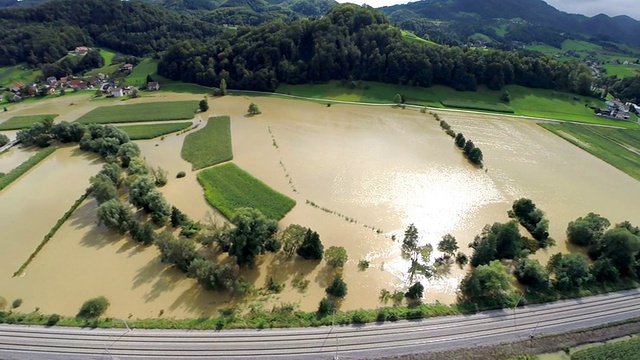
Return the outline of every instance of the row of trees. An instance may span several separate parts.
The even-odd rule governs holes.
[[[218,87],[223,78],[230,88],[272,91],[281,83],[294,84],[328,81],[332,79],[357,79],[426,87],[436,84],[448,85],[458,90],[475,90],[481,83],[496,91],[506,84],[571,91],[590,95],[592,79],[590,70],[577,62],[560,62],[554,59],[530,54],[458,47],[434,46],[405,41],[399,29],[390,25],[386,17],[371,8],[352,5],[338,5],[320,19],[306,19],[287,24],[276,22],[249,29],[241,29],[230,36],[213,38],[206,42],[187,41],[173,45],[163,55],[158,67],[159,74],[172,79]]]
[[[477,147],[475,145],[471,140],[466,140],[462,133],[457,133],[454,139],[456,146],[462,149],[463,153],[468,160],[475,165],[482,166],[483,162],[483,154],[481,150]]]
[[[463,304],[483,308],[514,306],[518,297],[517,293],[511,284],[511,274],[499,260],[506,259],[515,259],[513,274],[518,281],[526,287],[528,297],[541,300],[553,300],[582,291],[600,287],[604,284],[618,284],[626,279],[636,280],[640,278],[640,229],[626,221],[611,227],[608,220],[596,214],[591,213],[569,223],[567,229],[567,239],[573,244],[584,247],[592,261],[580,253],[568,254],[558,253],[552,256],[545,267],[536,260],[527,258],[528,251],[522,250],[522,239],[518,242],[516,223],[496,224],[490,228],[485,228],[486,234],[476,239],[471,264],[474,266],[460,284],[460,298]],[[503,237],[498,234],[501,229],[512,235]]]

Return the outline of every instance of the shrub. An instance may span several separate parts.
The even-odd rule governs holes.
[[[46,325],[49,326],[53,326],[57,324],[61,319],[61,316],[57,314],[51,314],[47,319]]]
[[[7,303],[7,302],[5,298],[0,296],[0,310],[2,310],[6,307]]]
[[[423,297],[424,286],[419,282],[416,282],[415,284],[411,286],[405,294],[405,297],[409,299],[418,299]]]
[[[110,304],[108,300],[102,296],[94,298],[85,301],[76,317],[88,319],[97,318],[103,314],[106,311]]]
[[[285,284],[277,281],[272,277],[269,277],[268,281],[267,282],[267,288],[270,292],[277,293],[281,293],[285,286]]]
[[[17,298],[19,299],[15,299],[12,303],[12,308],[15,308],[13,309],[20,307],[22,305],[23,301],[21,298]]]
[[[341,275],[336,275],[333,281],[332,282],[325,290],[328,294],[333,296],[336,297],[343,298],[346,296],[347,292],[347,285],[343,280]]]
[[[327,298],[324,298],[320,301],[317,313],[319,317],[324,317],[331,314],[335,311],[335,305],[332,301]]]
[[[469,260],[467,255],[462,252],[458,252],[455,259],[456,263],[461,267],[465,266],[468,262]]]
[[[176,176],[176,178],[184,178],[186,176],[186,172],[184,171],[179,171]]]
[[[361,259],[358,264],[358,267],[360,271],[363,271],[369,268],[370,264],[370,262],[369,261],[365,259]]]

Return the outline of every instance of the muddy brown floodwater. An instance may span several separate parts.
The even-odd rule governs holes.
[[[564,233],[568,222],[593,210],[615,223],[624,220],[640,223],[640,183],[609,165],[526,120],[442,111],[439,115],[484,151],[485,171],[471,166],[430,115],[398,108],[336,105],[331,107],[307,102],[266,98],[224,97],[210,101],[211,111],[199,116],[231,115],[234,162],[270,186],[298,201],[296,206],[280,223],[281,229],[294,222],[312,228],[320,233],[325,248],[333,245],[345,247],[350,258],[343,272],[350,289],[341,306],[343,310],[380,307],[378,296],[381,289],[405,289],[408,263],[400,258],[400,242],[407,225],[414,223],[420,231],[421,242],[435,245],[446,232],[455,235],[464,252],[471,254],[466,245],[489,223],[508,221],[507,212],[515,199],[529,196],[550,218],[550,232],[559,245],[534,255],[544,263],[552,253],[567,250]],[[287,284],[282,294],[241,300],[202,290],[193,280],[159,262],[155,247],[143,248],[96,225],[94,201],[86,201],[31,264],[23,277],[11,279],[10,275],[50,229],[50,223],[40,225],[40,218],[57,219],[82,192],[70,194],[65,182],[59,189],[42,179],[43,193],[64,198],[67,203],[59,209],[45,211],[29,191],[34,185],[28,176],[22,181],[0,193],[1,202],[21,200],[30,213],[2,210],[13,218],[3,221],[11,236],[1,239],[17,253],[0,257],[0,294],[8,299],[23,298],[25,311],[38,306],[42,311],[73,315],[85,299],[102,294],[111,300],[108,316],[142,318],[162,316],[179,318],[216,315],[219,308],[256,302],[268,309],[282,302],[298,303],[302,310],[315,310],[333,273],[322,263],[316,266],[304,261],[286,261],[279,255],[267,254],[259,259],[256,269],[242,273],[260,289],[270,275]],[[179,157],[185,134],[165,138],[138,142],[149,164],[168,170],[170,183],[161,189],[169,201],[196,220],[223,220],[206,202],[190,165]],[[426,302],[454,302],[457,285],[464,272],[454,266],[450,275],[426,282]],[[98,169],[90,169],[88,160],[56,151],[80,168],[74,176],[85,181]],[[297,277],[311,281],[306,292],[300,293],[290,285]],[[250,101],[259,105],[263,115],[252,117],[244,116]],[[365,271],[358,271],[358,260],[367,259],[372,265]],[[46,171],[48,177],[65,175],[54,166]],[[195,99],[199,96],[180,94],[166,100]],[[164,94],[153,97],[135,101],[161,101]],[[187,178],[175,179],[177,171],[187,171]],[[308,199],[327,211],[305,203]],[[31,225],[26,233],[21,232],[27,222]],[[80,103],[76,106],[88,109],[92,106]]]

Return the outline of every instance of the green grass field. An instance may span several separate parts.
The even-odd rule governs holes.
[[[441,103],[447,107],[456,108],[476,110],[485,111],[489,111],[507,113],[514,113],[513,109],[506,105],[501,103],[491,103],[469,100],[463,100],[450,99],[446,100],[441,100]]]
[[[77,121],[83,124],[98,123],[100,124],[107,123],[141,122],[146,121],[181,120],[193,118],[198,108],[198,101],[175,101],[173,102],[162,102],[148,103],[106,106],[99,107],[81,116]]]
[[[401,30],[402,34],[402,35],[406,40],[420,43],[433,46],[439,46],[437,43],[427,40],[416,35],[412,32],[405,30]]]
[[[270,218],[278,220],[284,217],[296,204],[294,200],[272,189],[262,182],[241,169],[232,163],[222,165],[204,170],[197,175],[198,180],[204,189],[207,201],[229,219],[233,217],[237,208],[248,207],[257,209]]]
[[[191,122],[179,122],[177,123],[154,124],[150,125],[140,125],[118,126],[118,127],[126,132],[129,136],[131,140],[140,140],[151,139],[168,134],[186,129],[191,125]]]
[[[42,71],[29,69],[26,65],[22,64],[17,65],[8,67],[0,67],[0,85],[7,87],[16,82],[21,82],[25,84],[32,83],[39,77],[42,76]]]
[[[119,69],[121,64],[113,64],[113,60],[117,53],[113,51],[105,49],[100,49],[100,54],[104,60],[104,66],[100,68],[93,69],[87,72],[87,75],[91,75],[100,73],[105,74],[111,74],[115,72]]]
[[[635,179],[640,180],[640,130],[618,129],[570,124],[539,124],[539,125],[579,147],[626,173]]]
[[[635,337],[627,340],[618,341],[596,346],[575,352],[571,356],[571,360],[592,360],[629,359],[640,359],[640,337]]]
[[[154,80],[159,81],[157,78],[157,70],[158,60],[153,59],[149,58],[146,58],[134,67],[129,76],[127,76],[126,81],[127,84],[138,86],[145,85],[146,81],[147,75],[151,75]]]
[[[213,117],[208,120],[204,129],[195,132],[188,135],[185,139],[181,153],[182,158],[191,163],[194,170],[201,169],[205,167],[212,166],[233,159],[230,126],[230,118],[226,116]]]
[[[640,75],[640,66],[636,65],[623,65],[611,64],[607,64],[603,66],[606,71],[605,76],[616,76],[619,78],[634,77]]]
[[[404,95],[407,103],[424,106],[438,107],[443,108],[444,104],[459,105],[463,102],[473,103],[475,109],[489,110],[496,104],[501,104],[500,99],[504,91],[492,91],[481,85],[476,92],[462,91],[457,91],[451,88],[438,85],[426,88],[403,86],[371,82],[367,82],[358,88],[354,89],[339,85],[338,81],[333,81],[326,84],[300,85],[282,85],[277,88],[278,93],[294,95],[317,99],[348,101],[371,103],[385,103],[392,104],[394,95],[398,93]],[[596,116],[589,106],[598,107],[605,107],[604,103],[598,99],[550,90],[528,88],[515,85],[509,85],[504,88],[510,93],[511,102],[500,110],[512,109],[515,115],[519,115],[560,120],[591,123],[631,128],[640,128],[635,121],[619,121]]]
[[[39,122],[43,122],[48,119],[53,119],[59,115],[56,114],[44,114],[38,115],[17,116],[9,118],[8,120],[0,124],[0,130],[17,130],[31,127],[34,123]]]

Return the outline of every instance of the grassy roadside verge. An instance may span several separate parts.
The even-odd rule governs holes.
[[[151,139],[186,129],[191,125],[191,122],[179,122],[177,123],[158,124],[146,125],[137,125],[119,126],[117,127],[126,132],[131,140],[144,140]]]
[[[597,157],[624,172],[635,179],[640,180],[640,130],[617,129],[569,124],[564,124],[539,124],[540,126]]]
[[[0,191],[5,188],[29,170],[47,157],[53,153],[57,149],[54,147],[48,147],[40,151],[12,170],[0,178]]]
[[[192,164],[193,170],[197,170],[224,162],[232,160],[233,158],[230,125],[230,118],[227,116],[219,116],[208,119],[206,126],[201,130],[188,135],[185,139],[181,152],[182,158]]]
[[[259,210],[268,218],[280,220],[295,206],[296,202],[292,199],[272,189],[262,182],[232,163],[222,165],[204,170],[197,174],[198,181],[204,187],[205,197],[210,204],[217,209],[226,217],[230,219],[234,216],[236,209],[244,207],[251,207]]]
[[[159,318],[155,319],[127,320],[129,328],[150,329],[192,329],[196,330],[215,329],[229,329],[252,328],[256,329],[271,328],[308,327],[327,326],[333,323],[341,325],[352,324],[361,324],[375,321],[379,322],[418,319],[438,316],[455,315],[459,313],[456,308],[440,304],[426,305],[421,305],[413,307],[389,307],[373,310],[360,310],[338,313],[334,317],[330,316],[319,317],[315,312],[308,312],[298,311],[286,303],[269,311],[261,310],[244,315],[240,315],[237,311],[231,310],[225,311],[222,316],[215,318],[185,319],[180,320]],[[0,311],[0,323],[32,325],[47,325],[48,315],[35,312],[26,314],[10,311]],[[63,326],[113,328],[122,328],[126,326],[123,320],[111,318],[102,318],[90,321],[73,317],[61,317],[57,325]]]
[[[55,234],[59,229],[68,219],[76,210],[89,194],[89,192],[85,192],[81,197],[77,199],[67,212],[62,216],[47,234],[46,234],[41,242],[34,251],[13,275],[15,277],[22,273],[26,268],[33,260],[42,249]]]

